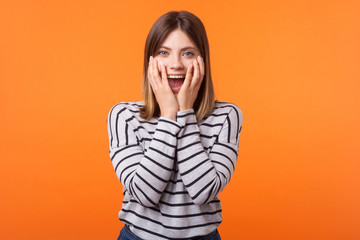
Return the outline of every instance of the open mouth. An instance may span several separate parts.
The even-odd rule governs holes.
[[[172,90],[177,92],[181,87],[184,81],[185,77],[185,75],[168,75],[167,78],[168,76],[168,80],[169,86],[170,86]]]

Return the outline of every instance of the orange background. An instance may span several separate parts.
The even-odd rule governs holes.
[[[121,185],[117,179],[109,159],[106,119],[109,110],[116,102],[140,100],[144,42],[150,27],[159,16],[168,11],[185,9],[198,15],[204,22],[210,42],[212,68],[217,99],[233,102],[242,109],[244,116],[238,163],[233,179],[221,195],[224,219],[220,227],[223,240],[244,239],[256,240],[335,239],[350,240],[360,239],[360,129],[359,125],[360,117],[360,2],[347,0],[319,1],[135,1],[25,1],[0,0],[0,157],[1,161],[0,174],[0,239],[116,239],[122,225],[116,218],[122,201]]]

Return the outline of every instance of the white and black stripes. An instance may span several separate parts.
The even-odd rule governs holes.
[[[110,145],[110,157],[116,173],[124,188],[124,197],[122,209],[119,213],[119,219],[128,224],[133,232],[143,239],[181,239],[204,235],[216,229],[221,222],[221,206],[217,196],[229,182],[234,171],[237,159],[239,135],[242,125],[242,113],[235,105],[223,102],[217,102],[213,112],[200,122],[196,122],[196,117],[193,109],[177,113],[177,121],[161,117],[146,121],[139,117],[139,109],[142,105],[141,101],[116,104],[111,110],[107,119]]]

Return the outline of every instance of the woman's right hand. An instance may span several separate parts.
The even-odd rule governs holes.
[[[151,56],[150,59],[148,69],[148,78],[150,82],[153,91],[160,108],[160,112],[161,116],[169,118],[176,121],[176,116],[178,109],[179,111],[179,106],[177,100],[168,83],[167,77],[166,70],[164,66],[160,65],[161,72],[161,76],[160,78],[159,70],[158,61]]]

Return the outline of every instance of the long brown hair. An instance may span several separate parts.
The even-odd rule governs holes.
[[[160,109],[147,77],[149,58],[155,54],[161,44],[172,31],[179,29],[186,33],[191,40],[192,40],[199,50],[202,57],[203,57],[205,66],[205,72],[203,81],[194,104],[194,110],[199,121],[212,112],[215,103],[215,99],[210,68],[210,57],[208,40],[204,26],[199,18],[187,11],[171,11],[159,17],[152,27],[147,37],[145,46],[144,57],[143,88],[144,105],[141,109],[140,117],[148,120],[152,117],[160,115]]]

